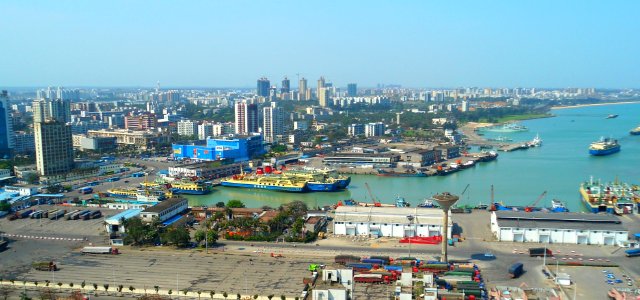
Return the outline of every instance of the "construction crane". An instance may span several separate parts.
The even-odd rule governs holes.
[[[460,198],[462,198],[462,197],[465,193],[469,187],[471,185],[469,184],[468,183],[460,195]]]
[[[365,183],[365,185],[370,196],[372,200],[374,207],[381,207],[381,203],[378,201],[377,201],[372,192],[368,183]]]
[[[525,212],[533,212],[535,208],[540,201],[541,200],[546,196],[547,192],[548,191],[544,191],[533,203],[532,205],[525,207]]]

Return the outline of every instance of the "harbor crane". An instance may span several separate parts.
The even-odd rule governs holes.
[[[381,203],[378,201],[377,201],[372,192],[368,183],[365,183],[365,185],[370,196],[372,200],[374,207],[381,207]]]
[[[533,212],[537,205],[540,201],[541,200],[546,196],[547,192],[548,191],[544,191],[533,203],[532,205],[525,207],[525,212]]]

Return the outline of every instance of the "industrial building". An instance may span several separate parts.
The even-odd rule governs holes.
[[[420,236],[425,237],[442,235],[442,227],[444,212],[439,209],[414,207],[414,208],[345,206],[338,206],[335,212],[333,233],[337,235],[388,237],[407,237]],[[449,218],[449,237],[450,239],[452,223],[451,218]]]
[[[496,211],[491,214],[491,231],[499,241],[516,242],[547,243],[581,244],[602,245],[619,245],[628,242],[628,231],[616,216],[610,215],[575,213],[559,213],[504,211]]]
[[[394,167],[399,160],[400,156],[401,155],[394,153],[372,154],[364,153],[335,153],[331,155],[327,155],[323,160],[323,163],[328,165],[349,166],[355,166],[375,168],[384,167]]]
[[[209,161],[213,160],[228,159],[238,162],[243,161],[247,161],[253,157],[264,154],[265,152],[261,135],[242,136],[236,136],[232,135],[222,138],[208,139],[205,141],[199,141],[188,144],[173,144],[172,146],[174,159],[179,160],[186,159],[205,160]]]

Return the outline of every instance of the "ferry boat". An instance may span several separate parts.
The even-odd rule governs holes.
[[[429,176],[425,173],[420,171],[408,170],[405,172],[401,172],[389,171],[382,169],[377,169],[378,174],[376,175],[378,176],[393,177],[425,177]]]
[[[298,173],[293,175],[290,173],[285,175],[296,178],[296,177],[307,182],[306,188],[310,191],[317,192],[333,192],[339,190],[338,181],[330,177],[326,178],[323,174],[319,173]]]
[[[617,141],[609,138],[601,138],[601,141],[594,142],[590,145],[589,150],[589,154],[596,156],[603,156],[619,152],[621,148]]]
[[[348,187],[351,181],[351,177],[338,174],[335,169],[314,169],[290,170],[283,168],[282,173],[283,175],[287,175],[296,176],[300,175],[304,176],[309,175],[319,174],[323,175],[325,180],[328,180],[335,183],[336,189],[339,190],[344,189]]]
[[[640,196],[634,191],[633,187],[625,183],[616,182],[603,184],[599,182],[594,182],[592,177],[589,181],[582,183],[579,190],[582,197],[582,202],[589,211],[595,213],[604,212],[609,213],[624,214],[633,213],[636,203],[640,203]]]
[[[308,192],[307,181],[300,178],[292,177],[281,175],[265,175],[261,176],[255,175],[235,175],[221,181],[221,186],[233,187],[248,188],[263,189],[276,191],[293,192]]]
[[[633,129],[629,132],[632,135],[640,135],[640,126],[637,127]]]
[[[204,195],[212,192],[211,186],[201,181],[178,180],[170,183],[169,186],[170,191],[177,194]]]
[[[135,199],[136,198],[138,194],[138,190],[136,189],[110,189],[107,191],[110,197],[119,197],[130,198]]]

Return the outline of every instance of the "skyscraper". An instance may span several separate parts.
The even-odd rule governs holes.
[[[270,82],[267,78],[263,77],[263,78],[258,79],[257,84],[257,95],[260,96],[265,97],[269,97],[270,83]]]
[[[353,97],[357,96],[357,84],[355,83],[349,83],[347,86],[347,96],[349,97]]]
[[[307,81],[304,77],[299,80],[299,96],[298,100],[301,101],[303,101],[308,100],[307,95]]]
[[[286,76],[282,81],[282,85],[280,91],[281,94],[288,94],[290,91],[290,81]]]
[[[235,134],[246,134],[255,133],[259,132],[258,117],[258,108],[256,104],[250,103],[246,101],[240,101],[235,103],[234,107],[235,113]]]
[[[263,108],[263,132],[265,141],[273,143],[278,135],[282,135],[284,132],[284,112],[282,108],[277,106],[276,102],[272,102],[270,106]]]
[[[71,126],[59,121],[50,119],[43,122],[38,122],[34,123],[34,132],[36,151],[36,164],[39,175],[44,176],[66,173],[73,169],[74,162],[73,157],[72,134]]]
[[[10,116],[10,112],[11,110],[7,91],[3,90],[0,94],[0,158],[7,158],[11,156],[12,149],[14,148],[14,134],[12,126],[12,122]]]
[[[317,85],[317,93],[318,99],[320,96],[320,90],[325,87],[325,83],[326,83],[325,79],[322,75],[318,80]]]
[[[331,91],[330,89],[326,87],[323,87],[318,90],[318,96],[319,104],[321,107],[325,107],[330,106],[330,103],[329,103],[331,96]]]
[[[32,107],[34,116],[34,122],[43,122],[49,119],[54,119],[60,122],[66,123],[71,121],[70,108],[70,101],[62,99],[54,99],[42,98],[33,101]]]

